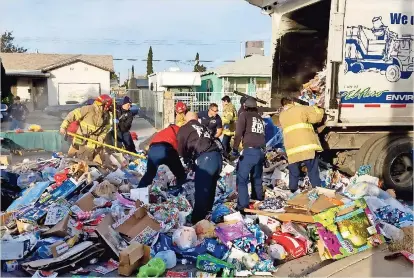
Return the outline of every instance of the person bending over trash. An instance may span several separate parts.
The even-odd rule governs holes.
[[[110,110],[112,106],[112,98],[108,95],[98,96],[92,105],[83,106],[70,112],[60,126],[60,133],[64,135],[68,132],[75,133],[79,135],[99,142],[104,143],[106,137],[111,128],[111,119]],[[85,159],[91,161],[102,164],[104,160],[103,153],[103,146],[75,137],[73,140],[67,155],[72,157],[75,156],[81,159]]]
[[[178,133],[178,152],[183,158],[185,163],[190,165],[193,169],[195,173],[195,203],[192,215],[192,224],[204,219],[212,208],[214,201],[217,182],[220,176],[223,164],[222,151],[222,146],[220,141],[212,136],[205,126],[198,122],[197,114],[189,111],[186,115],[186,124],[181,127]]]
[[[237,117],[237,113],[234,106],[231,102],[231,100],[229,96],[225,96],[222,98],[223,110],[223,114],[222,121],[224,130],[223,133],[223,137],[222,141],[225,155],[226,155],[227,157],[231,150],[230,143],[232,137],[234,136]]]
[[[302,163],[305,164],[310,182],[313,187],[320,186],[321,182],[319,174],[318,159],[315,152],[323,150],[320,144],[317,134],[315,133],[313,125],[322,121],[324,114],[324,110],[316,106],[296,106],[290,98],[282,98],[281,103],[283,110],[278,118],[283,131],[283,138],[289,165],[288,164],[289,176],[289,188],[293,194],[293,192],[297,191],[300,174],[300,168]]]
[[[156,175],[158,167],[161,165],[167,165],[176,178],[176,183],[177,187],[181,187],[185,183],[186,179],[185,171],[179,157],[177,150],[178,147],[177,136],[179,129],[178,125],[172,124],[166,128],[156,133],[152,138],[150,142],[148,152],[147,151],[148,156],[147,169],[138,186],[139,188],[146,187],[152,184],[152,182]]]
[[[264,122],[258,112],[256,99],[248,98],[245,102],[245,112],[241,113],[237,123],[232,154],[230,155],[237,157],[239,154],[238,150],[241,140],[243,140],[243,152],[239,159],[238,165],[236,182],[238,187],[238,200],[237,209],[243,213],[243,210],[249,206],[248,186],[249,178],[250,177],[252,188],[251,199],[260,201],[264,200],[262,181],[264,159],[265,137],[265,127]]]

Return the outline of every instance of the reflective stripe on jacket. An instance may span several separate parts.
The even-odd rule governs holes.
[[[77,121],[79,122],[79,127],[76,133],[80,135],[103,143],[111,127],[112,119],[108,114],[108,119],[104,123],[104,116],[103,107],[96,104],[92,104],[78,108],[70,112],[62,123],[61,128],[67,129],[70,123]],[[80,145],[86,144],[87,148],[95,148],[100,147],[93,143],[88,142],[84,142],[82,139],[74,138],[73,143]]]
[[[284,111],[280,114],[279,119],[283,132],[284,144],[285,146],[289,164],[315,158],[315,151],[321,151],[323,150],[320,144],[319,139],[314,130],[313,124],[321,122],[324,114],[323,110],[315,106],[302,106],[288,105]]]
[[[223,133],[223,134],[228,136],[232,136],[235,134],[237,115],[237,113],[233,104],[232,103],[228,103],[223,107],[222,122],[222,123],[224,127],[228,126],[228,128],[224,128]]]
[[[185,114],[183,113],[177,113],[176,115],[175,124],[180,127],[185,124]]]

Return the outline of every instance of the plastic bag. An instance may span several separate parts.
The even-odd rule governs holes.
[[[190,227],[181,227],[174,231],[174,232],[172,236],[173,243],[179,247],[181,249],[187,249],[195,246],[195,245],[197,241],[197,236],[195,231],[194,228]]]
[[[155,258],[159,258],[163,260],[166,265],[166,268],[169,269],[174,268],[177,264],[177,258],[175,252],[171,250],[165,250],[167,251],[162,251],[157,253],[155,256]]]
[[[21,188],[23,189],[27,187],[32,183],[42,181],[42,179],[41,175],[37,172],[29,172],[27,173],[23,173],[18,177],[17,181],[17,185]]]
[[[206,238],[212,238],[216,237],[215,231],[215,227],[214,223],[204,219],[204,220],[199,221],[194,227],[199,240]]]

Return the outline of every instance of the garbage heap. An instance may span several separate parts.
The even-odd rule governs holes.
[[[167,167],[161,166],[150,188],[136,188],[146,169],[146,159],[132,159],[118,154],[111,159],[118,169],[109,170],[89,162],[70,159],[58,154],[47,160],[27,161],[2,172],[2,205],[1,230],[2,270],[19,277],[23,271],[34,277],[55,277],[59,274],[124,276],[151,277],[227,277],[272,274],[284,263],[318,251],[321,260],[340,259],[387,242],[391,251],[401,251],[408,256],[412,251],[413,211],[393,197],[392,191],[386,192],[379,188],[380,180],[369,175],[370,166],[363,166],[351,179],[332,169],[320,169],[324,187],[312,189],[304,174],[300,193],[292,194],[287,190],[288,178],[286,157],[281,149],[270,148],[267,152],[263,179],[265,194],[265,201],[253,201],[243,215],[235,210],[237,199],[236,171],[232,165],[227,164],[217,185],[214,207],[209,217],[193,226],[189,222],[194,202],[194,185],[192,172],[188,170],[188,181],[180,191],[174,185],[176,180]]]

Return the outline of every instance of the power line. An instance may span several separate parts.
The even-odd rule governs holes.
[[[69,39],[57,37],[16,37],[18,40],[23,42],[27,41],[42,42],[46,42],[76,44],[93,44],[116,45],[129,45],[133,46],[148,45],[158,46],[156,45],[167,46],[175,45],[200,46],[213,46],[219,44],[239,44],[244,42],[247,40],[219,40],[213,41],[191,40],[145,40],[141,41],[133,40],[107,39],[99,39],[73,38]],[[259,41],[270,42],[270,39],[256,39]]]
[[[154,59],[151,61],[156,62],[180,62],[193,63],[197,61],[195,60],[177,59]],[[148,61],[147,59],[143,59],[127,58],[113,58],[114,61],[133,61],[144,62]],[[231,62],[235,62],[235,60],[223,60],[220,59],[216,60],[197,60],[201,63],[209,63],[222,62],[226,63]]]

